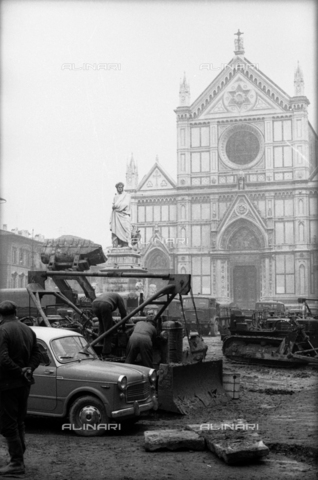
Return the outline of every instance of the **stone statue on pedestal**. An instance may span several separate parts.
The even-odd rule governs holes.
[[[110,221],[110,229],[112,233],[112,243],[114,248],[131,247],[131,233],[130,204],[131,198],[129,194],[124,191],[124,185],[121,181],[115,185],[117,190],[117,194],[115,194],[112,206],[112,211]]]

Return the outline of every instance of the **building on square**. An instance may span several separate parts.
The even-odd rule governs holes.
[[[28,282],[28,271],[31,270],[43,269],[44,267],[41,261],[40,254],[44,239],[43,235],[32,235],[26,230],[14,229],[8,232],[7,225],[3,225],[3,227],[0,231],[0,289],[15,288],[25,288]]]
[[[245,57],[243,40],[238,30],[233,58],[194,102],[190,103],[190,90],[185,77],[180,86],[179,106],[175,110],[177,121],[177,180],[172,179],[157,160],[140,182],[136,163],[132,157],[127,166],[126,189],[132,195],[132,222],[140,230],[141,240],[140,246],[144,266],[151,272],[192,273],[193,293],[209,294],[223,303],[234,302],[243,308],[253,308],[257,300],[278,300],[294,304],[298,296],[315,298],[318,292],[317,211],[317,136],[308,120],[309,101],[305,95],[303,74],[298,64],[294,76],[294,96],[289,96]]]

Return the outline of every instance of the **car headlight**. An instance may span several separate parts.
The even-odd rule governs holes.
[[[156,371],[153,369],[152,368],[149,372],[149,377],[150,383],[155,384],[157,377]]]
[[[127,386],[127,377],[123,375],[119,376],[119,377],[117,381],[117,385],[119,389],[123,391],[126,390]]]

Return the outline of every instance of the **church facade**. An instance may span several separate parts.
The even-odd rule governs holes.
[[[139,183],[136,163],[132,158],[127,166],[126,189],[132,195],[132,222],[140,231],[141,240],[139,245],[144,266],[151,272],[192,273],[192,292],[211,295],[223,303],[234,302],[243,308],[254,308],[256,300],[277,300],[295,304],[298,297],[316,298],[318,290],[317,155],[317,136],[309,122],[307,108],[310,102],[305,95],[302,71],[298,64],[294,79],[294,97],[289,96],[245,57],[242,36],[238,31],[235,47],[234,57],[194,102],[190,104],[190,90],[185,77],[180,86],[179,106],[175,110],[177,121],[177,180],[172,179],[157,161]]]

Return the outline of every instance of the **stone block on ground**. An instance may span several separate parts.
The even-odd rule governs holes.
[[[230,465],[241,463],[248,463],[263,458],[269,454],[269,449],[263,442],[257,433],[253,433],[231,432],[230,438],[223,439],[209,434],[205,435],[205,438],[208,449],[214,453],[220,458]]]
[[[207,448],[223,460],[229,465],[243,463],[248,463],[263,458],[269,454],[269,448],[263,442],[259,434],[255,431],[256,425],[251,423],[247,423],[246,420],[240,419],[224,421],[220,422],[213,422],[201,424],[188,425],[188,428],[205,438]]]
[[[144,432],[144,436],[145,442],[144,446],[147,451],[154,451],[164,449],[175,451],[176,450],[190,450],[201,451],[205,449],[205,439],[193,431],[177,429],[173,430],[164,430],[148,431]]]

